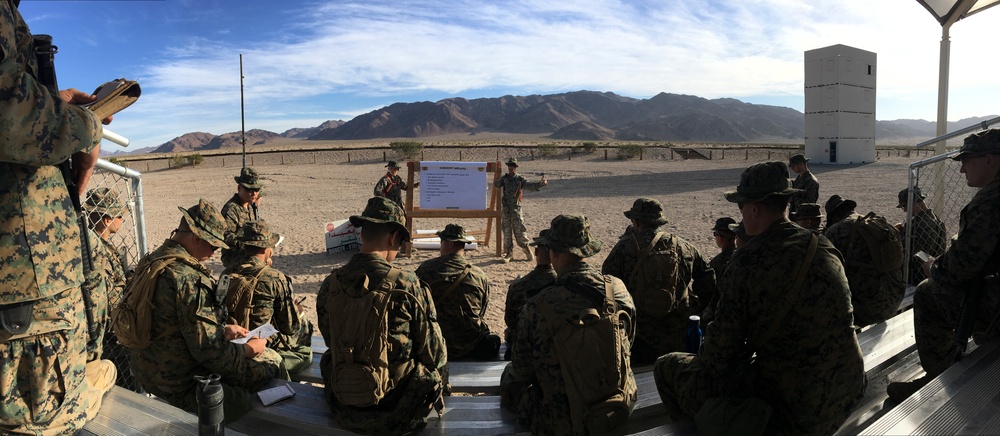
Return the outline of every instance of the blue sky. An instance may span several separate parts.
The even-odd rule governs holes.
[[[329,119],[347,119],[396,102],[433,101],[456,96],[469,98],[552,93],[580,90],[609,91],[635,98],[648,98],[660,92],[689,94],[708,98],[731,97],[752,103],[803,108],[803,51],[840,43],[878,53],[877,119],[936,118],[940,24],[915,0],[682,0],[638,1],[582,0],[571,1],[513,0],[500,2],[447,0],[399,1],[119,0],[22,0],[20,10],[33,33],[50,33],[60,50],[56,62],[60,87],[90,90],[105,81],[123,76],[140,81],[144,92],[138,103],[118,115],[109,129],[132,139],[132,148],[155,146],[185,133],[199,131],[220,134],[240,130],[239,54],[243,54],[247,130],[257,128],[280,132],[295,127],[313,127]],[[990,54],[998,7],[961,21],[952,28],[949,120],[1000,113],[999,57]],[[109,152],[119,147],[104,143]]]

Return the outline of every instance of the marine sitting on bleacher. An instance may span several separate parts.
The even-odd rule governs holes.
[[[955,362],[957,348],[955,330],[958,325],[964,298],[973,317],[972,332],[978,344],[999,334],[997,318],[1000,313],[1000,290],[996,289],[996,280],[989,281],[993,287],[985,288],[984,277],[1000,273],[1000,172],[1000,129],[992,129],[966,137],[960,152],[951,159],[961,161],[961,172],[965,174],[968,186],[980,189],[961,212],[959,232],[943,255],[922,264],[928,278],[919,284],[914,295],[914,331],[921,365],[926,372],[925,376],[909,382],[890,383],[886,390],[891,400],[901,402],[942,373]],[[970,303],[967,297],[974,289],[979,291],[981,300],[977,303]]]
[[[553,219],[548,234],[535,239],[534,244],[546,247],[558,276],[556,283],[528,300],[520,316],[517,336],[512,344],[514,356],[502,375],[500,386],[502,405],[518,413],[518,424],[530,426],[533,434],[600,434],[621,431],[637,400],[637,385],[630,366],[628,350],[634,337],[635,306],[623,283],[615,277],[601,274],[582,260],[597,253],[603,244],[592,236],[585,216],[559,215]]]
[[[287,374],[279,374],[281,358],[274,350],[267,349],[265,339],[253,338],[241,345],[229,341],[245,334],[246,330],[234,325],[225,325],[224,292],[218,290],[210,269],[202,263],[213,256],[217,249],[225,247],[223,218],[212,204],[203,199],[189,209],[179,208],[183,215],[178,227],[161,246],[144,257],[136,267],[136,274],[126,291],[126,302],[131,294],[140,295],[142,287],[151,280],[151,299],[154,310],[151,314],[148,347],[131,349],[131,368],[136,378],[144,389],[176,407],[193,412],[198,410],[196,376],[220,375],[224,394],[224,411],[226,423],[235,421],[251,410],[251,394],[276,377],[287,379]],[[126,331],[116,316],[115,327],[121,341]]]
[[[634,201],[632,208],[623,214],[631,221],[632,231],[622,236],[603,263],[602,273],[622,279],[635,303],[638,317],[634,344],[632,348],[632,361],[640,365],[650,364],[666,353],[684,350],[684,331],[690,316],[701,315],[716,296],[716,274],[694,245],[666,230],[664,226],[668,221],[663,214],[661,202],[651,198],[639,198]]]
[[[753,165],[744,171],[736,191],[726,193],[727,200],[738,204],[749,240],[737,250],[719,283],[721,295],[715,320],[707,326],[700,354],[672,353],[659,358],[653,371],[657,389],[672,419],[694,417],[699,427],[710,426],[730,434],[831,434],[843,423],[861,397],[865,384],[864,362],[854,329],[847,278],[844,274],[840,254],[826,238],[786,220],[789,195],[798,190],[789,187],[784,162],[767,162]],[[724,413],[726,404],[760,412],[741,416],[740,422],[755,421],[755,428],[726,428],[734,417]]]
[[[442,396],[447,379],[447,350],[437,320],[434,303],[429,289],[422,285],[414,273],[396,268],[391,265],[403,243],[411,239],[403,222],[405,213],[396,203],[384,197],[372,197],[368,202],[362,214],[350,217],[350,222],[361,231],[362,250],[325,279],[317,295],[317,317],[320,331],[329,348],[322,357],[321,366],[327,400],[338,423],[353,431],[369,434],[402,434],[422,429],[432,408],[441,413],[443,409]]]
[[[464,255],[466,244],[471,242],[462,226],[455,224],[448,224],[444,230],[436,232],[440,239],[440,256],[423,262],[416,270],[417,277],[430,288],[438,316],[438,321],[447,346],[449,360],[453,361],[465,358],[475,360],[496,360],[501,341],[498,335],[491,333],[485,318],[487,307],[489,303],[489,281],[484,270],[471,264]]]
[[[509,286],[505,303],[504,319],[507,327],[505,333],[505,340],[508,345],[503,358],[508,361],[512,359],[512,349],[510,345],[517,336],[517,327],[520,314],[528,299],[539,293],[543,289],[555,283],[557,275],[551,265],[548,250],[543,246],[532,244],[534,248],[534,254],[536,265],[534,269],[526,275],[513,281]],[[548,235],[548,229],[544,229],[539,232],[539,238]]]
[[[300,372],[312,363],[312,351],[310,344],[313,329],[311,323],[303,317],[302,310],[294,301],[294,293],[290,277],[272,267],[272,256],[281,235],[271,232],[265,220],[244,222],[239,238],[241,250],[246,256],[242,263],[226,269],[222,277],[229,277],[229,286],[226,298],[226,304],[229,314],[229,323],[251,330],[270,323],[278,332],[267,339],[269,347],[282,356],[282,364],[290,375]]]

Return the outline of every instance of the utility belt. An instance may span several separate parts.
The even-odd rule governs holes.
[[[0,324],[4,330],[12,335],[17,335],[25,333],[31,325],[33,317],[35,304],[37,300],[24,302],[2,305],[0,305]]]

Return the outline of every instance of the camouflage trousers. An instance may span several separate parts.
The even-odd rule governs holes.
[[[515,240],[519,247],[527,247],[529,240],[525,235],[526,229],[521,209],[519,206],[514,208],[508,207],[503,207],[501,224],[504,241],[504,254],[513,254],[513,245]]]
[[[86,346],[88,362],[100,359],[103,353],[104,337],[110,320],[106,282],[103,276],[103,272],[95,269],[82,286],[86,297],[84,301],[86,313],[85,322],[87,326],[88,341]]]
[[[659,357],[668,353],[681,351],[685,350],[684,336],[688,322],[688,317],[696,311],[685,306],[677,309],[664,317],[656,317],[639,312],[638,317],[644,321],[637,324],[635,338],[631,350],[631,364],[640,366],[653,364]]]
[[[253,393],[263,388],[274,378],[289,380],[288,373],[281,364],[281,356],[275,351],[268,348],[265,352],[252,359],[249,363],[247,372],[239,377],[229,376],[222,376],[221,383],[224,394],[224,410],[226,423],[232,423],[242,417],[252,409]],[[197,395],[197,387],[193,387],[180,398],[163,398],[172,405],[194,413],[198,412]]]
[[[964,293],[939,285],[932,279],[926,279],[918,285],[914,295],[914,330],[916,343],[921,365],[929,376],[938,376],[955,362],[955,332],[961,312],[961,307]],[[998,335],[997,317],[1000,313],[1000,295],[985,289],[977,310],[973,331],[973,336],[978,344]]]
[[[376,405],[368,407],[358,407],[346,406],[339,403],[328,380],[333,377],[326,369],[332,365],[329,358],[330,354],[325,353],[323,363],[326,396],[336,421],[346,429],[363,434],[408,434],[422,429],[426,426],[428,414],[433,410],[435,404],[441,396],[444,388],[442,377],[438,372],[428,370],[422,363],[414,364],[414,370],[408,378],[403,380]]]
[[[89,400],[86,395],[86,366],[87,322],[79,288],[74,288],[47,299],[39,300],[35,305],[33,323],[26,335],[11,337],[4,331],[0,330],[0,389],[3,398],[0,404],[0,433],[41,435],[72,434],[82,427],[87,419]]]

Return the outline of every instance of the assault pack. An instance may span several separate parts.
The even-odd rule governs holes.
[[[680,260],[676,242],[676,236],[672,235],[665,239],[666,232],[658,232],[647,247],[640,251],[635,265],[628,279],[627,286],[635,301],[636,307],[644,313],[657,317],[667,316],[688,298],[688,285],[679,283],[680,273]],[[676,295],[677,289],[682,291],[680,296]]]
[[[411,366],[400,366],[393,373],[388,362],[388,326],[392,295],[397,294],[404,295],[420,307],[415,297],[407,291],[393,288],[402,270],[393,267],[376,289],[369,289],[367,274],[351,285],[356,297],[345,292],[338,280],[333,280],[333,288],[326,305],[330,318],[328,337],[332,342],[329,349],[332,366],[331,389],[340,403],[350,406],[363,407],[375,405],[406,376]],[[324,356],[324,366],[328,357]]]
[[[127,348],[141,350],[147,348],[153,340],[151,332],[152,314],[153,310],[152,297],[158,278],[165,268],[176,261],[191,263],[190,257],[173,255],[153,259],[149,258],[142,259],[136,268],[136,275],[126,287],[122,300],[112,311],[112,324],[119,343]],[[170,326],[162,332],[156,337],[162,337],[177,330],[179,326]]]
[[[855,259],[847,259],[852,263],[873,268],[881,273],[899,269],[903,262],[903,248],[898,231],[882,217],[870,211],[867,215],[858,218],[854,221],[849,242],[848,252],[853,252],[854,245],[863,241],[867,246],[871,254],[872,264],[867,264]]]
[[[224,282],[228,276],[229,286],[226,294],[225,303],[230,318],[230,322],[243,327],[249,329],[250,315],[252,311],[254,292],[260,279],[265,271],[271,267],[265,266],[252,276],[245,275],[238,272],[232,272],[220,278],[220,282]]]
[[[584,309],[567,321],[556,314],[553,306],[548,304],[540,305],[544,318],[558,323],[553,339],[569,401],[574,434],[598,434],[612,432],[626,423],[637,400],[637,392],[626,389],[630,371],[628,360],[631,345],[626,332],[632,328],[633,321],[626,311],[618,310],[609,276],[604,276],[605,297],[599,310],[594,308]]]

